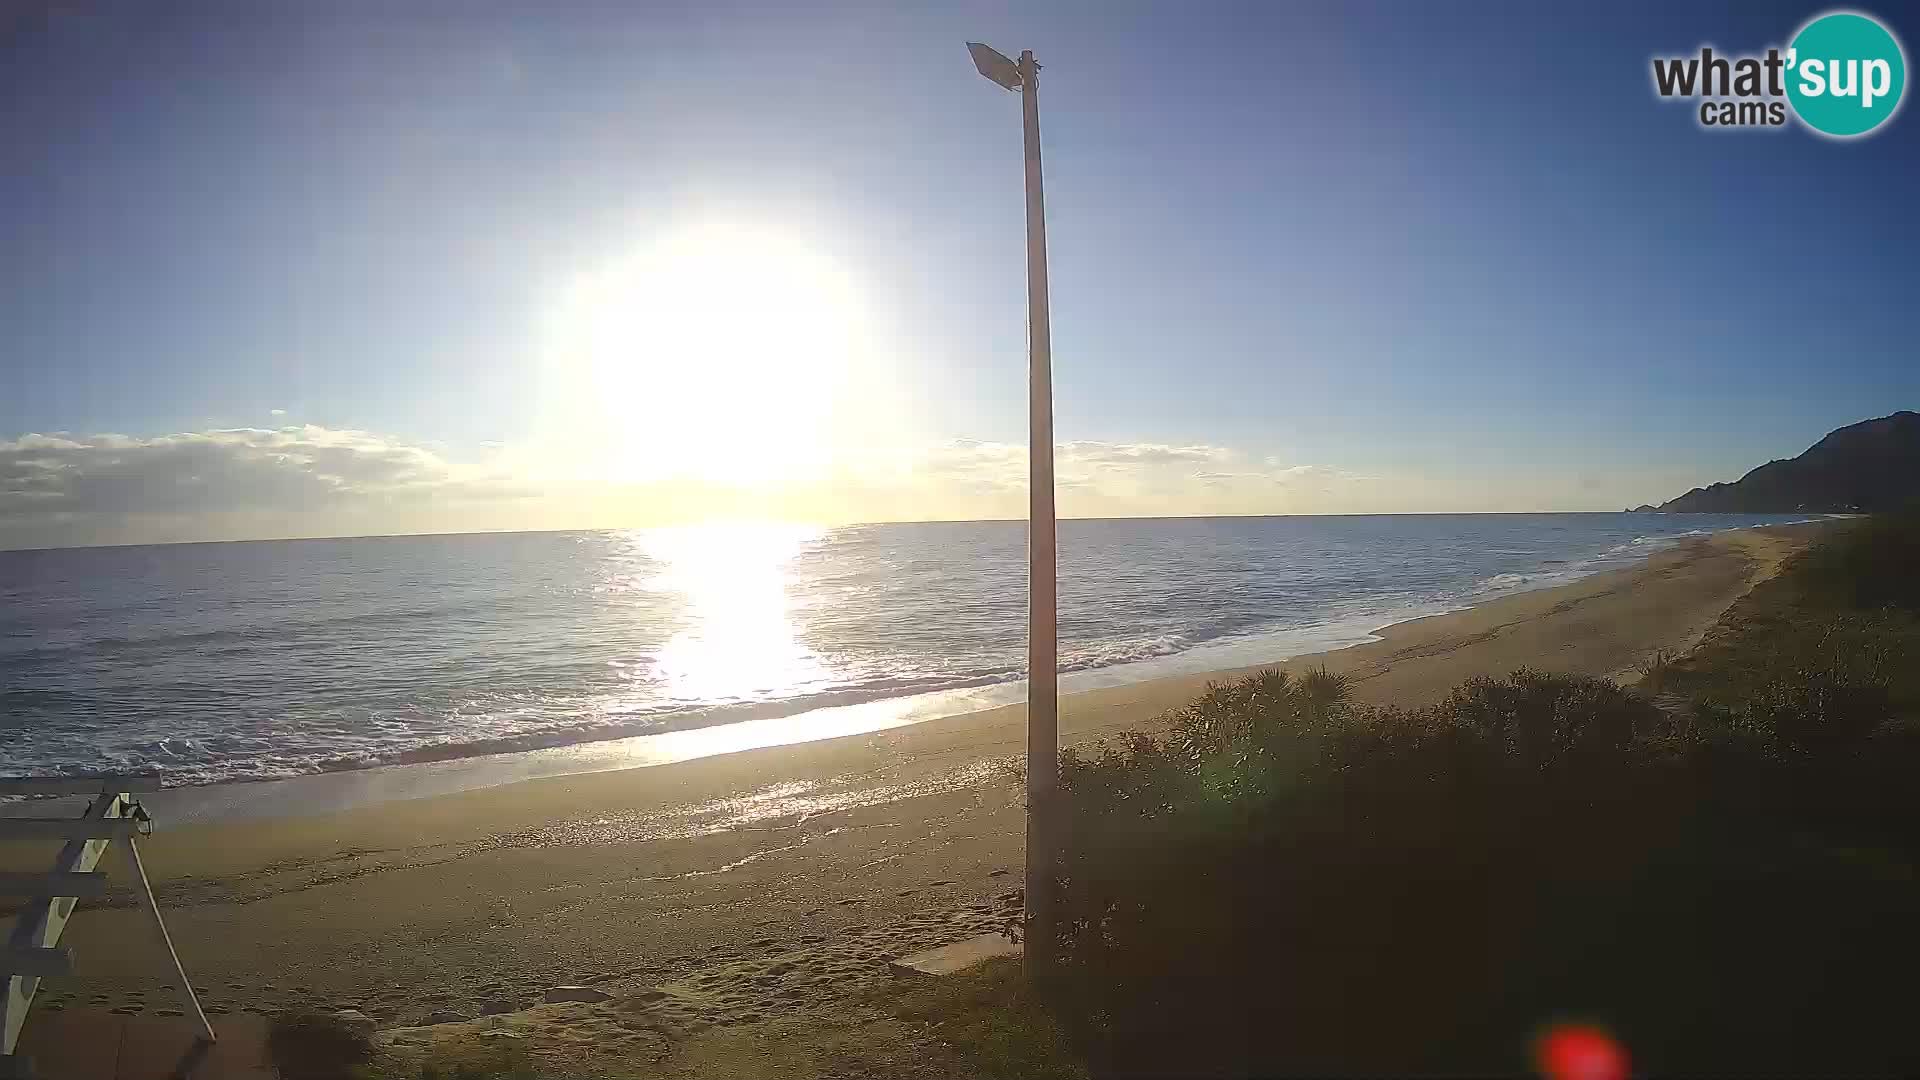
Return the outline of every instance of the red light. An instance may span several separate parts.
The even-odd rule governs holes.
[[[1598,1027],[1580,1025],[1562,1025],[1549,1030],[1536,1046],[1536,1067],[1547,1080],[1625,1080],[1628,1075],[1628,1060],[1624,1048]]]

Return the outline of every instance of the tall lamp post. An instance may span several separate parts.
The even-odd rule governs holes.
[[[1058,778],[1056,524],[1048,282],[1037,91],[1037,64],[1031,51],[1023,51],[1017,63],[982,43],[967,44],[978,72],[1007,90],[1023,93],[1030,361],[1030,476],[1029,565],[1030,572],[1026,870],[1025,891],[1025,964],[1030,979],[1039,984],[1051,980],[1057,943],[1054,853],[1059,818],[1056,795]]]

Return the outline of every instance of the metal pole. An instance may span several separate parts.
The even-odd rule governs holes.
[[[1054,497],[1054,458],[1048,284],[1037,87],[1037,65],[1030,50],[1021,52],[1019,67],[1023,97],[1030,348],[1030,594],[1027,792],[1026,932],[1024,953],[1028,976],[1037,984],[1049,981],[1055,967],[1056,923],[1054,850],[1057,839],[1056,793],[1058,768],[1057,697],[1056,515]]]

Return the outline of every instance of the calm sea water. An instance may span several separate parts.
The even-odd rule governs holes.
[[[619,532],[491,534],[0,552],[0,774],[159,770],[181,785],[273,777],[603,739],[1017,681],[1024,676],[1025,530],[1023,523],[878,524],[825,530],[749,526]],[[1069,521],[1060,526],[1061,668],[1142,677],[1288,656],[1353,641],[1384,625],[1624,565],[1690,534],[1790,519],[1757,515],[1396,516]]]

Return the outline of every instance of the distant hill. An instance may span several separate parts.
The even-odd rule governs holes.
[[[1903,411],[1834,430],[1797,458],[1774,461],[1756,468],[1737,481],[1697,488],[1654,509],[1664,512],[1764,513],[1826,512],[1877,512],[1920,499],[1920,413]]]

